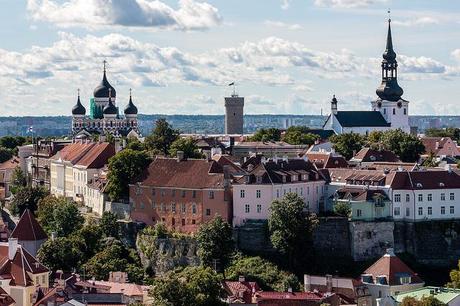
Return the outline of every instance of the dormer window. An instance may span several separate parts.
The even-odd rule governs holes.
[[[285,183],[286,183],[286,176],[283,175],[282,178],[282,182]]]
[[[402,276],[404,277],[400,277],[400,284],[404,285],[405,284],[410,284],[411,282],[411,277],[409,276]]]
[[[423,188],[423,185],[420,183],[418,183],[416,184],[417,188]]]
[[[257,184],[262,184],[262,176],[256,176],[256,180]]]
[[[246,176],[245,177],[245,183],[248,184],[250,183],[250,176],[248,175]]]
[[[302,176],[302,180],[303,180],[307,181],[308,179],[308,175],[307,174],[303,174]]]
[[[291,175],[291,181],[294,182],[298,180],[298,176],[296,175]]]

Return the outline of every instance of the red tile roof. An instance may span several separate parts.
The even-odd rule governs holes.
[[[13,305],[15,302],[13,298],[9,295],[0,287],[0,306],[6,306]]]
[[[264,300],[299,300],[308,301],[306,300],[314,301],[318,301],[322,300],[325,296],[323,294],[314,292],[275,292],[263,291],[256,294],[257,298],[257,301]]]
[[[392,152],[393,151],[385,150],[376,150],[369,148],[363,148],[351,159],[358,162],[373,162],[377,161],[386,162],[400,162],[400,160],[397,155]]]
[[[348,168],[348,164],[345,158],[341,156],[326,152],[322,153],[323,152],[308,152],[304,155],[319,168]]]
[[[115,149],[113,145],[109,143],[78,143],[69,144],[50,159],[56,160],[60,160],[59,159],[70,162],[74,165],[78,165],[87,168],[101,168],[108,163],[108,159],[114,155],[115,155]]]
[[[460,188],[460,175],[453,171],[447,171],[443,170],[435,171],[428,171],[402,171],[394,172],[394,178],[391,183],[391,187],[394,189],[418,190],[429,189],[455,189]]]
[[[35,241],[47,239],[48,237],[29,209],[26,209],[22,215],[18,223],[11,234],[11,238],[16,238],[20,241]]]
[[[459,152],[457,147],[450,137],[423,137],[420,139],[425,147],[425,154],[433,153],[437,156],[440,152],[444,153],[446,155],[451,155],[455,156],[459,155]],[[451,151],[448,150],[449,146],[450,144],[450,147]],[[446,146],[446,150],[442,150],[445,148]],[[446,153],[451,153],[449,154]]]
[[[363,274],[367,274],[372,275],[375,283],[376,277],[381,276],[385,276],[388,284],[391,285],[401,285],[399,278],[403,275],[407,275],[411,277],[411,283],[423,283],[423,280],[411,269],[400,259],[394,254],[392,248],[388,252],[367,269],[365,271]]]
[[[252,297],[256,292],[260,291],[260,288],[256,282],[240,281],[224,281],[224,288],[228,293],[230,302],[235,302],[237,301],[249,304],[252,303]]]
[[[138,179],[141,185],[147,186],[166,187],[191,188],[194,189],[217,188],[223,188],[224,182],[224,177],[222,167],[215,161],[211,161],[200,159],[191,159],[180,161],[174,158],[170,158],[156,157],[155,159]]]
[[[0,170],[9,170],[14,169],[19,166],[19,158],[18,158],[14,156],[10,159],[2,163],[0,163]]]

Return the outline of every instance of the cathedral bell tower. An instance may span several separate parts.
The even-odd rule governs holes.
[[[388,19],[388,28],[386,44],[386,48],[382,56],[383,58],[381,66],[381,85],[377,88],[376,93],[378,97],[375,101],[371,101],[373,111],[380,111],[386,121],[390,123],[392,129],[401,129],[409,134],[410,130],[408,115],[408,102],[402,98],[403,90],[399,85],[397,80],[398,70],[397,72],[398,65],[396,58],[396,54],[393,48],[391,25],[391,19]]]

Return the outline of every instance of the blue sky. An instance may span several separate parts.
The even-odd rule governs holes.
[[[0,8],[0,115],[68,115],[76,100],[77,87],[81,89],[82,102],[86,105],[102,76],[102,60],[108,60],[108,79],[117,90],[117,103],[122,109],[128,101],[129,88],[133,88],[133,98],[141,113],[188,114],[223,114],[223,96],[232,92],[227,83],[236,81],[238,93],[246,97],[246,114],[317,114],[329,112],[329,100],[334,93],[339,100],[339,109],[369,109],[380,81],[380,62],[385,43],[387,23],[387,9],[391,8],[394,45],[398,55],[400,84],[405,91],[404,98],[410,101],[410,114],[459,114],[458,104],[460,71],[460,1],[346,0],[218,0],[179,0],[1,0]]]

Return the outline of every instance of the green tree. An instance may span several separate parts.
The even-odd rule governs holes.
[[[26,178],[21,168],[18,165],[13,171],[11,179],[10,190],[13,194],[16,194],[19,190],[20,189],[26,186],[27,182]]]
[[[179,130],[173,129],[167,121],[163,118],[156,120],[156,125],[154,129],[150,135],[146,137],[144,144],[149,150],[158,151],[162,153],[163,155],[167,156],[171,145],[179,136]]]
[[[99,252],[101,246],[100,242],[103,236],[100,227],[92,223],[87,224],[77,231],[74,232],[70,237],[78,241],[84,242],[84,245],[81,245],[81,250],[84,256],[83,257],[82,262],[86,262],[98,252]]]
[[[430,128],[425,131],[425,135],[431,137],[449,137],[453,140],[455,141],[459,141],[460,139],[460,128],[452,127],[448,127],[443,129],[434,128]]]
[[[399,129],[394,130],[385,131],[382,137],[382,142],[385,148],[395,153],[404,162],[416,162],[420,156],[425,150],[423,143],[414,135],[408,134]]]
[[[13,153],[12,150],[2,147],[0,147],[0,163],[2,163],[12,158],[13,157]]]
[[[297,277],[293,274],[282,270],[275,264],[267,260],[260,257],[253,257],[235,256],[230,265],[226,270],[226,278],[230,280],[238,280],[239,276],[244,276],[249,281],[254,281],[258,283],[262,290],[271,291],[287,291],[288,288],[292,288],[295,292],[300,290],[300,283]]]
[[[106,133],[105,136],[105,142],[107,142],[111,144],[115,144],[115,137],[110,133]]]
[[[70,272],[74,269],[79,269],[81,264],[81,259],[84,258],[84,254],[82,251],[82,243],[78,240],[66,237],[59,237],[54,239],[49,239],[42,245],[38,251],[37,256],[41,263],[42,263],[53,271],[60,269],[66,272]]]
[[[439,163],[437,160],[437,156],[433,153],[435,152],[430,152],[427,158],[423,161],[422,166],[427,167],[436,167],[440,164]]]
[[[113,237],[118,238],[119,236],[119,232],[120,228],[118,222],[118,220],[117,215],[111,212],[105,211],[102,215],[99,225],[101,231],[104,236],[109,237]]]
[[[232,234],[232,226],[220,216],[216,216],[214,219],[201,225],[197,233],[196,237],[198,244],[198,255],[203,265],[211,267],[214,267],[214,260],[224,270],[230,261],[231,257],[235,250]]]
[[[249,139],[252,141],[262,141],[266,142],[271,141],[280,141],[281,139],[281,132],[279,129],[275,128],[263,128],[258,130],[257,130],[254,135]]]
[[[25,187],[19,189],[14,196],[10,204],[10,211],[16,216],[21,216],[25,209],[29,209],[34,214],[37,209],[38,202],[49,194],[47,190],[41,187]]]
[[[54,211],[57,206],[60,202],[66,200],[52,195],[48,195],[43,198],[38,202],[37,217],[39,222],[45,231],[50,235],[53,230],[54,215]]]
[[[418,300],[414,297],[406,296],[408,297],[403,298],[402,303],[401,301],[401,306],[445,306],[446,304],[437,299],[433,296],[424,296],[419,300]]]
[[[149,293],[153,300],[153,306],[160,306],[169,305],[174,306],[198,306],[225,305],[221,300],[224,292],[221,286],[221,277],[209,267],[188,267],[179,272],[169,272],[162,277],[155,279]]]
[[[353,154],[359,151],[363,146],[365,142],[365,138],[359,134],[355,133],[344,133],[346,134],[341,134],[330,136],[330,140],[332,143],[335,150],[347,159],[353,158]]]
[[[137,138],[131,137],[133,138],[128,138],[127,141],[126,149],[130,149],[136,151],[142,151],[146,150],[144,143],[140,142]]]
[[[127,197],[129,192],[129,188],[128,184],[132,183],[133,179],[141,174],[144,169],[148,166],[151,160],[144,151],[134,151],[130,149],[126,149],[119,152],[114,156],[109,159],[108,171],[108,183],[106,187],[106,190],[113,201]]]
[[[179,138],[172,143],[169,150],[169,154],[172,158],[177,156],[177,152],[180,151],[184,152],[184,157],[187,158],[202,158],[203,154],[198,151],[198,148],[195,141],[192,137],[188,137],[184,138]]]
[[[452,288],[460,288],[460,259],[458,262],[458,269],[455,269],[451,270],[449,275],[450,277],[450,282],[448,282],[446,286]]]
[[[268,224],[271,243],[280,253],[287,255],[287,259],[290,267],[294,267],[301,258],[305,258],[308,253],[312,238],[311,235],[318,222],[316,215],[304,212],[305,204],[302,198],[295,193],[288,193],[280,200],[273,201],[270,207],[269,212]]]
[[[21,136],[5,136],[0,138],[0,147],[3,147],[11,150],[15,150],[18,146],[22,146],[25,142],[26,144],[26,138]]]
[[[50,224],[51,231],[55,232],[59,237],[66,237],[76,231],[82,228],[84,223],[84,219],[79,210],[76,203],[72,200],[61,198],[62,199],[59,204],[54,207],[51,225]]]
[[[338,201],[337,200],[333,207],[333,210],[337,215],[345,217],[350,217],[351,215],[351,208],[349,204],[344,202]]]
[[[313,145],[319,138],[319,136],[311,133],[309,128],[304,126],[292,126],[287,129],[283,137],[283,141],[293,145]]]

